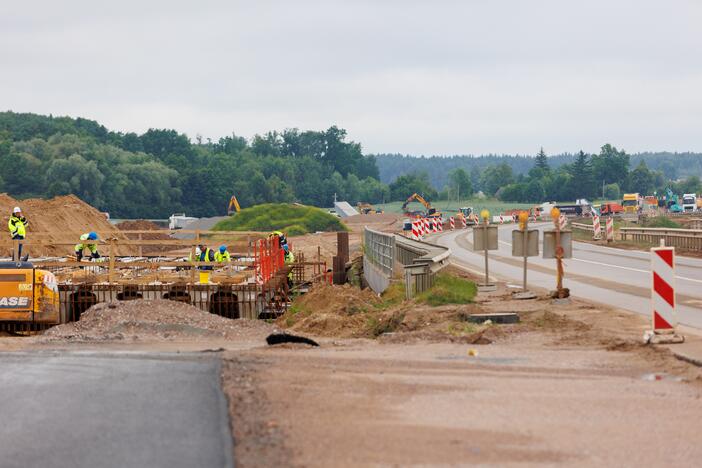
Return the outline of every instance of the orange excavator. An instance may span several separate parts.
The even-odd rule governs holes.
[[[417,193],[415,193],[408,198],[403,205],[402,208],[406,215],[410,216],[419,214],[421,213],[407,211],[407,207],[411,202],[416,201],[420,203],[425,207],[426,211],[423,215],[430,218],[442,218],[442,212],[437,212],[435,208],[431,206],[431,204],[420,195]]]

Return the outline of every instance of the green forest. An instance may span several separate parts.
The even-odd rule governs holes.
[[[296,202],[323,207],[331,206],[335,197],[353,204],[359,201],[374,203],[401,201],[416,191],[431,200],[465,198],[478,191],[505,201],[516,202],[566,201],[603,195],[615,200],[625,191],[648,193],[670,187],[678,193],[701,192],[702,154],[647,153],[631,155],[606,143],[599,153],[547,156],[543,148],[536,156],[420,157],[363,154],[361,144],[347,140],[346,130],[333,126],[323,131],[303,131],[296,129],[273,131],[247,139],[233,134],[215,141],[197,137],[195,141],[173,129],[150,129],[143,134],[115,132],[89,119],[2,112],[0,116],[0,189],[19,199],[74,194],[116,218],[164,218],[175,212],[183,212],[193,216],[225,215],[230,196],[236,195],[243,208],[264,203]]]

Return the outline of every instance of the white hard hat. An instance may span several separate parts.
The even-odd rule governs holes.
[[[196,255],[200,255],[202,253],[200,248],[198,247],[196,247],[195,252]]]
[[[22,211],[20,207],[16,206],[15,208],[14,206],[13,213],[18,213]]]

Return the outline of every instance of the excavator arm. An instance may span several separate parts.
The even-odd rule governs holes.
[[[415,193],[409,197],[408,198],[405,202],[402,207],[403,210],[405,210],[408,204],[415,200],[422,204],[427,210],[431,210],[431,206],[430,203],[425,200],[422,196],[417,193]]]
[[[242,210],[241,209],[237,199],[236,196],[233,195],[230,200],[229,202],[228,211],[227,211],[230,215],[235,212],[238,213]]]

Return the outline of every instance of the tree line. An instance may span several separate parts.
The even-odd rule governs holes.
[[[302,131],[294,129],[257,135],[249,140],[233,134],[215,141],[198,138],[193,142],[185,135],[171,129],[151,129],[142,134],[113,132],[92,120],[5,112],[0,114],[0,189],[18,198],[41,197],[74,194],[101,210],[108,211],[115,217],[138,218],[159,218],[180,211],[196,216],[224,215],[231,195],[236,195],[243,207],[268,202],[296,202],[324,207],[332,206],[334,197],[351,201],[388,199],[389,187],[380,182],[375,157],[363,155],[360,144],[346,140],[346,131],[333,126],[323,131]]]
[[[416,191],[430,200],[465,198],[478,191],[508,201],[520,202],[563,201],[595,197],[604,193],[606,198],[619,199],[622,192],[633,191],[647,194],[670,187],[677,193],[702,191],[697,174],[702,173],[702,154],[646,153],[631,155],[608,144],[603,146],[600,153],[547,156],[542,149],[536,157],[491,155],[482,157],[414,158],[398,155],[364,155],[360,143],[347,140],[346,130],[333,126],[323,131],[301,131],[297,129],[274,131],[248,139],[233,134],[215,141],[196,136],[195,141],[173,129],[150,129],[142,134],[114,132],[89,119],[0,112],[0,189],[18,198],[39,197],[74,194],[99,209],[110,212],[114,217],[139,218],[159,218],[181,211],[194,216],[224,215],[230,197],[235,194],[243,206],[272,202],[295,202],[324,207],[331,207],[334,197],[354,203],[361,201],[377,204],[389,201],[402,201]]]

